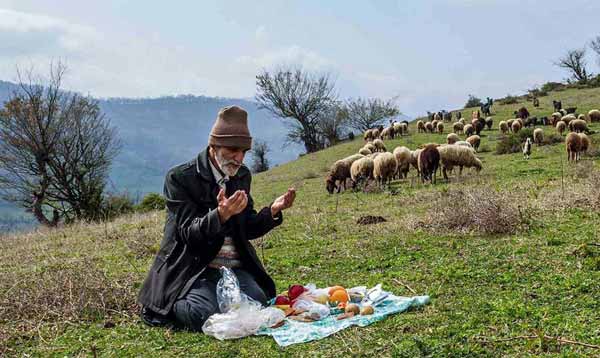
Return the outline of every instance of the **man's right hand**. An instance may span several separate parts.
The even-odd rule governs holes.
[[[239,213],[243,211],[247,205],[248,199],[247,194],[242,190],[238,190],[232,195],[228,198],[225,195],[225,190],[221,189],[217,195],[218,207],[217,209],[221,223],[225,223],[230,217]]]

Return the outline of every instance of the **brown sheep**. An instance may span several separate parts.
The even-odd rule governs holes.
[[[566,149],[568,156],[568,161],[578,161],[582,145],[582,141],[581,136],[577,133],[572,132],[567,135],[565,142]]]
[[[467,137],[473,135],[475,130],[472,124],[466,124],[463,129],[464,133]]]
[[[428,122],[426,123],[425,124],[426,132],[428,132],[433,133],[434,131],[432,122]]]
[[[431,143],[424,145],[422,150],[419,154],[418,159],[418,169],[421,175],[421,180],[423,184],[425,181],[429,181],[433,184],[437,183],[436,182],[436,173],[438,169],[440,161],[440,154],[438,150],[438,144]]]
[[[590,148],[591,142],[589,138],[586,134],[582,133],[579,133],[579,135],[581,139],[581,145],[580,152],[585,154]]]

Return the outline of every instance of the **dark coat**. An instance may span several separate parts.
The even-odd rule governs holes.
[[[167,202],[167,216],[164,229],[164,235],[161,245],[139,294],[138,300],[141,305],[161,315],[167,315],[176,299],[185,295],[196,278],[216,256],[223,244],[225,236],[231,236],[239,253],[244,269],[250,272],[269,299],[276,295],[275,284],[265,270],[249,240],[259,238],[281,223],[283,219],[281,212],[273,219],[269,205],[257,213],[253,207],[253,201],[250,195],[251,175],[247,167],[242,166],[236,175],[231,177],[227,185],[227,195],[241,189],[248,193],[248,205],[240,214],[231,217],[226,223],[221,225],[217,210],[217,195],[220,188],[215,181],[209,163],[207,148],[194,159],[170,169],[165,178],[164,192]]]

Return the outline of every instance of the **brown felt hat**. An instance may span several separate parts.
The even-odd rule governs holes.
[[[215,146],[222,146],[238,148],[246,150],[251,148],[252,138],[250,135],[247,123],[247,112],[241,107],[233,105],[222,108],[219,112],[210,133],[208,144]]]

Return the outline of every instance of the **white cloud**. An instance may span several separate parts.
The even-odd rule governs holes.
[[[235,64],[241,66],[254,73],[263,68],[271,68],[275,66],[302,66],[303,69],[320,71],[329,69],[333,67],[334,63],[326,58],[311,50],[303,48],[297,45],[293,45],[288,47],[266,52],[255,56],[244,55],[239,57],[235,60]]]

